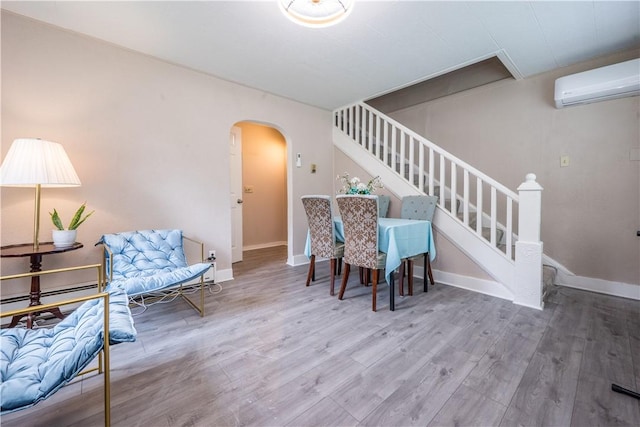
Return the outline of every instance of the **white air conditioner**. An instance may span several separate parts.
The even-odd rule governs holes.
[[[636,95],[640,95],[640,59],[634,59],[628,61],[558,78],[555,83],[555,102],[557,108],[562,108],[567,106],[583,104]]]

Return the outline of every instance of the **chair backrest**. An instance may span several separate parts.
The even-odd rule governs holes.
[[[386,195],[378,195],[378,213],[379,217],[384,218],[388,217],[387,216],[390,202],[390,196]]]
[[[102,243],[112,252],[113,272],[112,280],[117,280],[156,274],[161,271],[169,271],[188,266],[183,247],[183,236],[181,230],[142,230],[103,235],[98,243]],[[105,265],[106,271],[110,271],[111,265]],[[109,263],[107,257],[105,263]]]
[[[344,261],[349,264],[367,268],[376,269],[378,264],[378,196],[370,195],[336,195],[337,202],[344,228],[345,245],[344,254]]]
[[[334,257],[335,247],[335,241],[336,241],[332,210],[331,197],[326,195],[306,195],[301,197],[302,202],[307,216],[311,240],[311,254],[319,257],[330,258]]]
[[[401,213],[401,218],[408,219],[432,221],[435,211],[438,199],[438,196],[420,195],[415,195],[413,196],[406,196],[402,198]]]

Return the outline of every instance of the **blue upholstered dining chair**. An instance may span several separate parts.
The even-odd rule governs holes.
[[[377,286],[380,275],[381,270],[385,269],[386,259],[386,254],[378,251],[378,196],[368,195],[338,195],[336,197],[344,228],[345,245],[344,254],[344,261],[345,265],[338,299],[342,300],[345,292],[351,264],[372,271],[372,311],[376,311]]]
[[[426,195],[403,196],[401,203],[401,218],[406,219],[421,220],[432,221],[437,206],[438,196]],[[424,264],[423,282],[424,286],[424,292],[428,292],[427,274],[432,285],[434,281],[431,267],[429,253],[427,252],[421,255],[408,258],[404,260],[400,270],[400,295],[403,295],[404,289],[404,279],[405,271],[408,278],[408,291],[409,295],[413,295],[413,262],[419,260],[422,256]]]
[[[315,264],[316,256],[330,259],[330,295],[334,296],[334,287],[336,272],[336,263],[337,265],[337,274],[340,274],[342,259],[344,252],[344,243],[336,241],[335,229],[334,229],[331,197],[326,195],[306,195],[301,198],[307,217],[309,228],[311,247],[310,263],[306,282],[306,286],[309,286],[311,280],[315,281]]]
[[[386,195],[378,195],[378,209],[379,217],[383,218],[387,218],[390,202],[390,196]]]

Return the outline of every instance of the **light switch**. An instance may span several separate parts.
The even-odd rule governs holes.
[[[570,159],[569,156],[561,156],[560,159],[560,166],[563,167],[568,167],[570,163]]]
[[[296,158],[296,167],[300,168],[302,164],[301,159],[301,153],[297,153]]]
[[[248,185],[246,186],[244,186],[244,193],[253,193],[254,191],[254,186]]]
[[[312,174],[316,173],[317,168],[316,165],[317,164],[311,164],[311,172]]]

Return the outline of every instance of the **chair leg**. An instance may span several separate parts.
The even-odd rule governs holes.
[[[364,269],[363,267],[359,267],[359,274],[360,284],[362,285],[366,284],[364,282]]]
[[[315,276],[314,272],[315,268],[315,255],[311,255],[307,279],[306,284],[307,288],[310,284],[310,280],[311,281],[313,277],[314,282],[315,280]]]
[[[342,258],[339,258],[338,261],[338,267],[337,274],[340,275],[342,270]]]
[[[423,272],[423,282],[424,292],[428,292],[428,281],[427,276],[431,277],[430,266],[428,262],[428,257],[427,253],[424,254],[423,267],[424,265]]]
[[[330,283],[330,295],[334,297],[334,290],[335,276],[337,260],[336,258],[331,258],[330,261],[330,272],[331,276]]]
[[[390,276],[390,281],[389,285],[390,285],[389,301],[390,307],[389,305],[390,311],[395,311],[395,293],[394,284],[395,280],[393,272]]]
[[[345,264],[344,271],[341,286],[339,293],[339,300],[342,300],[346,287],[350,270],[350,264],[346,263]]]
[[[376,269],[374,271],[373,269],[372,280],[372,309],[375,313],[376,311],[377,289],[377,285],[379,272],[380,270]]]
[[[408,266],[407,271],[408,269],[408,292],[409,296],[413,296],[413,262],[410,258],[407,261]]]
[[[399,289],[399,294],[400,296],[404,296],[404,281],[406,264],[407,260],[401,260],[401,264],[399,273],[400,281],[398,291]]]

